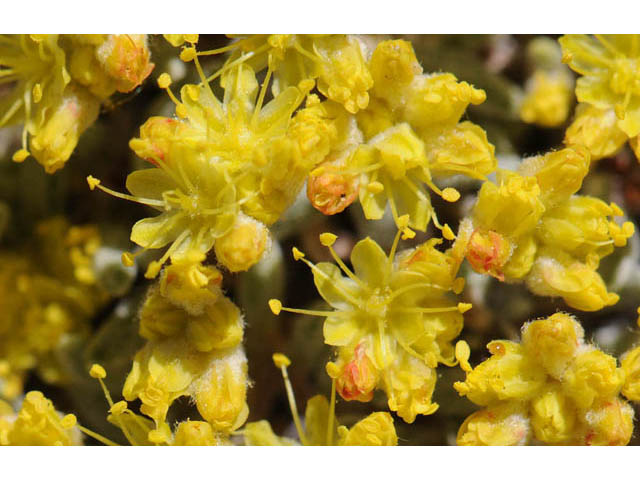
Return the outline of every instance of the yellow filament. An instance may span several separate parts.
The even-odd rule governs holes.
[[[268,68],[261,89],[251,120],[253,126],[257,120],[259,114],[263,104],[269,82],[273,71],[272,68],[270,58],[268,64]]]
[[[369,291],[369,287],[366,285],[351,271],[337,254],[331,245],[327,246],[333,258],[336,262],[342,271],[350,278],[354,281],[362,288]]]
[[[298,433],[301,443],[306,446],[308,443],[298,412],[294,394],[292,386],[288,375],[287,368],[283,363],[280,368],[284,383],[290,408],[296,429]]]
[[[330,400],[329,418],[327,428],[327,433],[326,442],[327,446],[332,446],[333,442],[333,427],[335,420],[335,415],[336,393],[336,380],[332,379],[331,395]]]
[[[89,436],[99,441],[105,445],[110,446],[120,446],[120,445],[99,434],[88,429],[87,428],[80,425],[77,425],[78,429],[88,436]]]
[[[144,198],[142,197],[138,197],[118,192],[109,188],[103,186],[97,183],[95,186],[106,193],[118,198],[131,201],[142,204],[154,207],[163,207],[166,205],[163,201]]]

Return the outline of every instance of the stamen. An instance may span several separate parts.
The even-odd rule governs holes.
[[[306,435],[302,427],[302,424],[298,412],[294,394],[287,370],[287,366],[292,362],[283,354],[274,354],[273,357],[274,364],[280,369],[284,382],[288,400],[295,426],[299,436],[300,440],[303,445],[308,445]]]
[[[259,114],[264,100],[269,82],[273,71],[271,63],[271,58],[269,58],[268,67],[261,89],[260,93],[255,106],[251,121],[251,124],[254,125],[257,120]],[[271,54],[268,55],[271,57]]]
[[[345,274],[354,281],[362,288],[369,291],[369,287],[366,285],[351,271],[337,254],[333,248],[333,244],[336,242],[337,236],[333,234],[329,233],[324,233],[320,235],[320,241],[322,245],[328,248],[333,258],[338,265]]]
[[[93,438],[97,440],[105,445],[110,446],[120,446],[120,445],[97,433],[90,430],[89,429],[78,424],[77,426],[80,431],[81,431],[88,436]]]
[[[159,260],[153,261],[150,263],[144,276],[149,279],[155,278],[159,272],[162,266],[176,249],[180,247],[185,238],[192,233],[188,230],[184,230],[174,241],[164,254]]]
[[[227,63],[216,72],[212,75],[206,78],[207,84],[220,76],[227,71],[251,58],[263,49],[259,49],[252,52],[248,52],[248,53],[231,62]]]
[[[472,305],[468,303],[464,303],[460,302],[457,306],[449,307],[440,307],[426,308],[420,307],[398,308],[397,311],[405,313],[442,313],[446,312],[457,311],[463,313],[471,309]]]
[[[222,47],[215,49],[196,52],[198,56],[206,56],[215,55],[229,51],[238,48],[241,42],[234,42],[224,47]]]
[[[406,214],[396,219],[396,223],[398,230],[396,234],[388,257],[390,262],[392,263],[395,257],[396,252],[400,238],[400,237],[404,230],[408,227],[409,220],[409,216],[410,215]]]
[[[127,200],[146,205],[154,207],[165,207],[165,202],[158,200],[149,199],[141,197],[138,197],[118,192],[103,186],[100,184],[100,180],[90,175],[87,178],[87,182],[91,190],[94,190],[96,187],[108,194],[109,194],[115,197]]]
[[[271,299],[268,303],[271,310],[274,315],[279,315],[281,311],[286,311],[292,313],[297,313],[306,315],[323,317],[336,316],[346,316],[348,312],[343,312],[332,310],[327,311],[303,309],[284,307],[279,300],[275,299]]]

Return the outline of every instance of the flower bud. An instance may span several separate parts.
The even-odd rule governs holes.
[[[52,173],[63,167],[77,145],[80,136],[96,119],[99,112],[99,101],[81,88],[68,88],[59,105],[52,112],[43,125],[30,139],[30,148],[31,152],[38,162],[43,165],[47,173]]]
[[[109,35],[108,39],[98,48],[96,54],[107,74],[115,80],[117,90],[124,93],[132,91],[144,81],[154,68],[154,64],[150,62],[150,52],[148,48],[146,35],[132,34]]]
[[[246,271],[261,259],[270,241],[268,228],[265,225],[247,216],[239,216],[235,224],[229,232],[217,239],[214,248],[217,260],[226,268],[231,272]]]
[[[173,444],[175,446],[215,446],[217,443],[212,427],[207,422],[199,421],[186,421],[178,424],[175,434]]]

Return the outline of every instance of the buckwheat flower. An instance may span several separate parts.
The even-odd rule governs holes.
[[[52,173],[62,168],[74,150],[82,133],[96,121],[101,103],[84,90],[71,85],[67,87],[59,102],[50,112],[46,119],[41,125],[37,132],[33,132],[30,142],[30,151],[40,162],[48,173]]]
[[[286,308],[276,299],[269,301],[273,313],[279,314],[281,310],[325,317],[323,330],[326,343],[337,348],[337,359],[327,364],[327,372],[336,382],[338,393],[346,400],[370,401],[375,388],[386,390],[390,408],[411,424],[417,415],[433,413],[438,407],[431,399],[436,380],[435,368],[440,363],[451,365],[455,362],[452,341],[462,329],[463,319],[462,313],[470,308],[470,304],[456,303],[447,296],[450,291],[459,292],[462,288],[461,281],[455,278],[458,265],[452,257],[435,249],[439,241],[432,240],[415,249],[396,254],[400,231],[388,257],[374,241],[368,238],[357,243],[350,256],[353,271],[349,269],[333,250],[332,245],[336,237],[329,233],[322,234],[320,238],[322,244],[328,247],[337,265],[325,262],[315,265],[308,261],[300,250],[294,249],[294,258],[308,264],[312,270],[316,289],[332,309],[325,311],[314,311]],[[409,218],[405,217],[401,220],[406,227]]]
[[[152,117],[140,128],[140,137],[132,140],[129,145],[141,157],[150,161],[156,168],[133,172],[127,179],[127,188],[133,195],[124,195],[102,187],[97,179],[88,178],[90,188],[97,187],[115,196],[148,205],[161,211],[160,215],[139,221],[132,229],[131,240],[146,249],[169,247],[161,258],[150,265],[146,275],[152,279],[168,259],[177,260],[188,251],[208,252],[216,245],[217,260],[231,271],[246,270],[259,260],[270,243],[266,226],[272,224],[294,200],[310,170],[327,152],[316,152],[307,144],[308,134],[292,116],[305,97],[306,90],[291,86],[263,106],[267,81],[258,92],[258,83],[250,67],[242,64],[221,77],[225,93],[222,103],[215,97],[206,78],[201,85],[184,85],[180,103],[170,91],[170,78],[166,73],[160,76],[159,85],[166,89],[177,104],[178,119]],[[196,63],[198,71],[202,73],[200,65]]]
[[[486,97],[485,93],[464,82],[460,82],[451,74],[425,74],[417,61],[410,43],[402,40],[392,40],[379,43],[372,55],[369,65],[374,80],[369,107],[357,113],[358,125],[364,135],[365,143],[357,150],[345,171],[360,175],[359,199],[367,219],[380,219],[388,202],[395,220],[408,213],[412,229],[424,230],[431,219],[438,228],[446,230],[435,217],[427,188],[451,203],[459,199],[459,193],[453,188],[440,190],[432,179],[461,174],[482,180],[497,167],[493,147],[488,143],[485,132],[472,122],[459,122],[468,105],[482,103]]]
[[[23,123],[22,148],[13,155],[14,162],[23,162],[31,153],[48,173],[53,173],[63,167],[77,145],[80,135],[96,120],[101,104],[108,104],[110,96],[116,92],[130,92],[142,83],[153,68],[150,58],[146,35],[3,35],[0,40],[0,83],[12,83],[9,94],[0,104],[0,127],[10,123]]]
[[[215,303],[223,295],[220,288],[222,281],[222,275],[215,267],[201,264],[206,258],[200,251],[190,251],[163,270],[160,280],[160,294],[174,305],[183,309],[191,315],[201,315],[205,308]]]
[[[140,315],[140,334],[149,341],[135,356],[132,368],[123,386],[123,396],[128,402],[138,398],[142,401],[141,412],[150,417],[159,425],[164,422],[169,408],[175,399],[185,395],[193,398],[200,413],[217,431],[228,432],[236,429],[245,421],[248,410],[245,402],[247,383],[246,359],[240,345],[243,335],[243,320],[239,310],[229,299],[221,296],[212,303],[211,298],[207,297],[208,283],[200,286],[203,292],[199,295],[189,295],[188,311],[174,304],[175,295],[164,296],[162,282],[160,288],[152,288],[142,308]],[[192,301],[205,300],[198,305]]]
[[[630,137],[636,137],[640,132],[640,35],[565,35],[559,40],[563,50],[563,58],[570,67],[582,76],[577,80],[576,93],[579,102],[590,104],[601,109],[614,109],[618,120],[618,126]]]
[[[81,445],[81,435],[76,426],[76,418],[73,414],[63,415],[56,411],[51,401],[38,391],[30,391],[25,396],[20,410],[15,414],[9,405],[4,402],[0,403],[0,445],[25,446],[62,446]]]
[[[120,92],[130,92],[138,86],[146,79],[155,66],[150,60],[150,54],[147,35],[133,34],[125,34],[123,35],[108,35],[107,39],[98,47],[95,54],[103,70],[114,82],[115,89]]]
[[[106,372],[101,365],[95,364],[90,368],[90,375],[98,380],[110,408],[107,418],[109,422],[121,430],[130,445],[137,446],[167,445],[174,446],[206,446],[225,445],[229,444],[227,433],[215,430],[210,423],[203,421],[194,421],[190,420],[179,422],[175,427],[173,431],[166,422],[153,421],[147,417],[138,414],[131,410],[126,400],[114,402],[108,389],[103,380],[106,376]],[[82,426],[77,426],[82,432],[103,444],[113,446],[118,445],[105,437]]]
[[[459,446],[518,445],[526,445],[531,437],[531,430],[530,421],[525,412],[516,405],[506,404],[484,409],[472,414],[467,418],[459,429],[456,441]]]
[[[625,380],[625,371],[617,365],[617,360],[584,341],[584,331],[578,322],[569,314],[557,313],[547,318],[533,321],[524,324],[520,342],[492,341],[488,346],[491,357],[472,369],[467,363],[469,349],[455,348],[461,364],[466,371],[466,381],[454,383],[455,390],[475,403],[487,407],[473,414],[463,423],[458,433],[458,443],[462,445],[520,445],[537,442],[553,445],[624,445],[629,442],[633,428],[633,409],[620,396]]]
[[[164,341],[148,343],[136,356],[131,370],[123,388],[123,396],[128,402],[139,398],[142,403],[141,412],[150,417],[158,424],[164,422],[169,408],[174,400],[182,396],[190,396],[194,401],[202,417],[218,430],[229,433],[243,424],[248,414],[248,408],[246,404],[247,372],[246,359],[241,347],[203,352],[191,348],[183,341],[169,339]]]
[[[539,295],[560,296],[572,307],[588,311],[594,311],[616,303],[619,297],[609,292],[597,271],[600,260],[614,251],[615,247],[623,247],[635,230],[632,222],[616,223],[612,217],[623,215],[622,211],[615,203],[607,204],[596,198],[575,195],[588,171],[590,158],[588,150],[578,145],[541,156],[528,158],[521,165],[518,173],[503,171],[498,176],[498,183],[485,182],[481,188],[471,216],[461,222],[456,245],[453,250],[458,257],[465,256],[474,270],[491,275],[501,281],[514,282],[525,282],[531,291]]]
[[[287,368],[290,364],[290,360],[283,354],[277,353],[273,356],[275,364],[282,372],[290,408],[301,444],[307,446],[395,446],[399,442],[391,415],[387,412],[374,412],[358,422],[350,428],[339,424],[335,416],[335,382],[333,383],[331,403],[322,395],[317,395],[309,399],[306,405],[304,420],[304,428],[298,414],[294,393],[288,375]],[[274,433],[268,420],[246,423],[243,433],[246,445],[257,446],[281,446],[300,445],[293,439],[279,436]]]
[[[591,153],[591,157],[593,161],[612,156],[621,149],[628,139],[627,135],[619,128],[617,118],[613,109],[600,109],[592,105],[586,104],[579,104],[576,109],[575,115],[571,125],[566,129],[564,142],[568,145],[582,145],[588,148]]]
[[[520,118],[527,123],[532,123],[544,127],[551,128],[560,126],[567,120],[573,96],[573,78],[567,67],[561,63],[562,53],[558,44],[552,39],[545,37],[537,37],[527,45],[527,54],[534,68],[533,73],[526,81],[524,95],[519,107]]]
[[[178,424],[172,445],[177,446],[212,446],[219,445],[210,423],[199,421],[186,421]]]
[[[606,122],[605,125],[611,125],[608,129],[615,132],[615,139],[609,140],[610,146],[606,149],[597,144],[593,146],[599,147],[594,154],[594,159],[613,154],[617,150],[614,145],[621,147],[624,142],[619,142],[622,136],[617,129],[629,139],[633,139],[640,134],[640,35],[564,35],[559,41],[563,51],[563,60],[575,71],[581,75],[576,84],[576,95],[580,103],[595,107],[578,113],[571,132],[567,132],[567,141],[576,142],[582,140],[589,141],[589,137],[602,138],[602,130],[597,121],[590,121],[583,116],[587,115],[596,116]],[[615,114],[615,121],[610,114]],[[613,121],[618,129],[613,128]]]
[[[22,135],[22,149],[14,154],[14,160],[22,161],[29,156],[28,145],[28,134],[35,134],[41,129],[48,112],[57,108],[61,101],[64,90],[71,80],[65,64],[65,53],[58,43],[58,35],[3,35],[0,40],[0,83],[5,84],[15,83],[10,93],[0,104],[0,127],[13,123],[24,123]]]
[[[360,109],[366,108],[369,100],[368,91],[372,86],[373,82],[365,60],[366,51],[363,51],[363,45],[355,35],[289,35],[273,34],[239,37],[230,45],[215,50],[198,52],[198,55],[209,55],[229,51],[233,53],[222,70],[242,62],[249,64],[257,71],[267,68],[274,76],[273,91],[276,95],[290,86],[295,86],[306,80],[317,80],[318,90],[326,97],[343,105],[348,112],[355,113]]]

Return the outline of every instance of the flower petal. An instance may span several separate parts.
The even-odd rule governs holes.
[[[360,278],[363,282],[372,287],[381,287],[387,284],[391,274],[391,264],[382,248],[371,238],[367,237],[356,244],[352,250],[350,257],[356,276]]]

